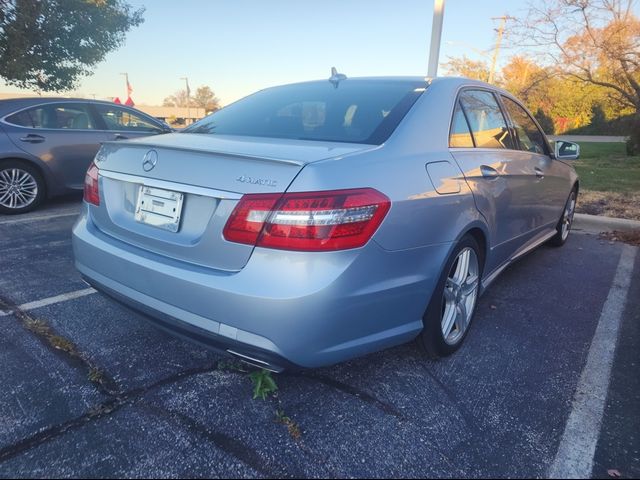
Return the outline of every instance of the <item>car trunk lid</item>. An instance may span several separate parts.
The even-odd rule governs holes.
[[[252,246],[229,242],[223,238],[222,232],[228,218],[242,195],[248,193],[283,193],[306,163],[342,156],[373,147],[371,145],[312,142],[178,133],[143,139],[105,144],[96,158],[100,173],[99,182],[101,198],[100,206],[91,206],[91,215],[94,223],[103,232],[117,239],[155,254],[198,266],[227,271],[238,271],[246,264],[253,250]]]

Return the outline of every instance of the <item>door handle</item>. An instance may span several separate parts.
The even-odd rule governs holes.
[[[115,134],[114,137],[115,140],[121,140],[128,139],[128,137],[124,135],[120,134]]]
[[[543,179],[544,177],[544,173],[540,168],[536,167],[535,166],[534,170],[537,178],[539,179]]]
[[[489,166],[485,165],[481,165],[480,168],[481,173],[484,178],[491,179],[495,179],[499,177],[499,172],[495,169]]]
[[[29,134],[23,137],[19,137],[22,142],[33,143],[40,143],[44,141],[45,137],[39,135],[33,134]]]

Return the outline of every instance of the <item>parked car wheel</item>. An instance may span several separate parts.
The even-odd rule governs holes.
[[[479,294],[480,280],[482,276],[483,254],[474,238],[470,235],[465,235],[457,245],[446,264],[423,318],[425,328],[418,338],[419,343],[431,358],[436,358],[451,355],[460,347],[467,333],[475,312]]]
[[[26,163],[19,161],[7,161],[0,163],[0,213],[9,214],[18,214],[27,212],[36,208],[42,201],[45,197],[45,185],[43,177],[36,168]]]
[[[556,227],[556,235],[551,238],[549,242],[551,245],[559,247],[565,244],[568,238],[572,226],[575,210],[577,198],[577,191],[575,187],[571,192],[564,207],[563,213]]]

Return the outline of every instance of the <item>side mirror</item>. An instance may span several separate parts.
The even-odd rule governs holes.
[[[572,142],[557,140],[555,143],[555,158],[559,160],[575,160],[579,158],[580,152],[580,148],[579,144]]]

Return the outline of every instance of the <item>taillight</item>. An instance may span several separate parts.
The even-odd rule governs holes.
[[[244,195],[232,213],[225,227],[223,234],[228,241],[279,249],[310,251],[323,251],[356,248],[365,245],[377,229],[390,208],[390,201],[385,195],[371,188],[358,189],[280,194],[252,194]]]
[[[92,163],[87,171],[85,178],[84,189],[84,200],[89,203],[98,206],[100,205],[100,200],[98,178],[99,169],[95,163]]]

